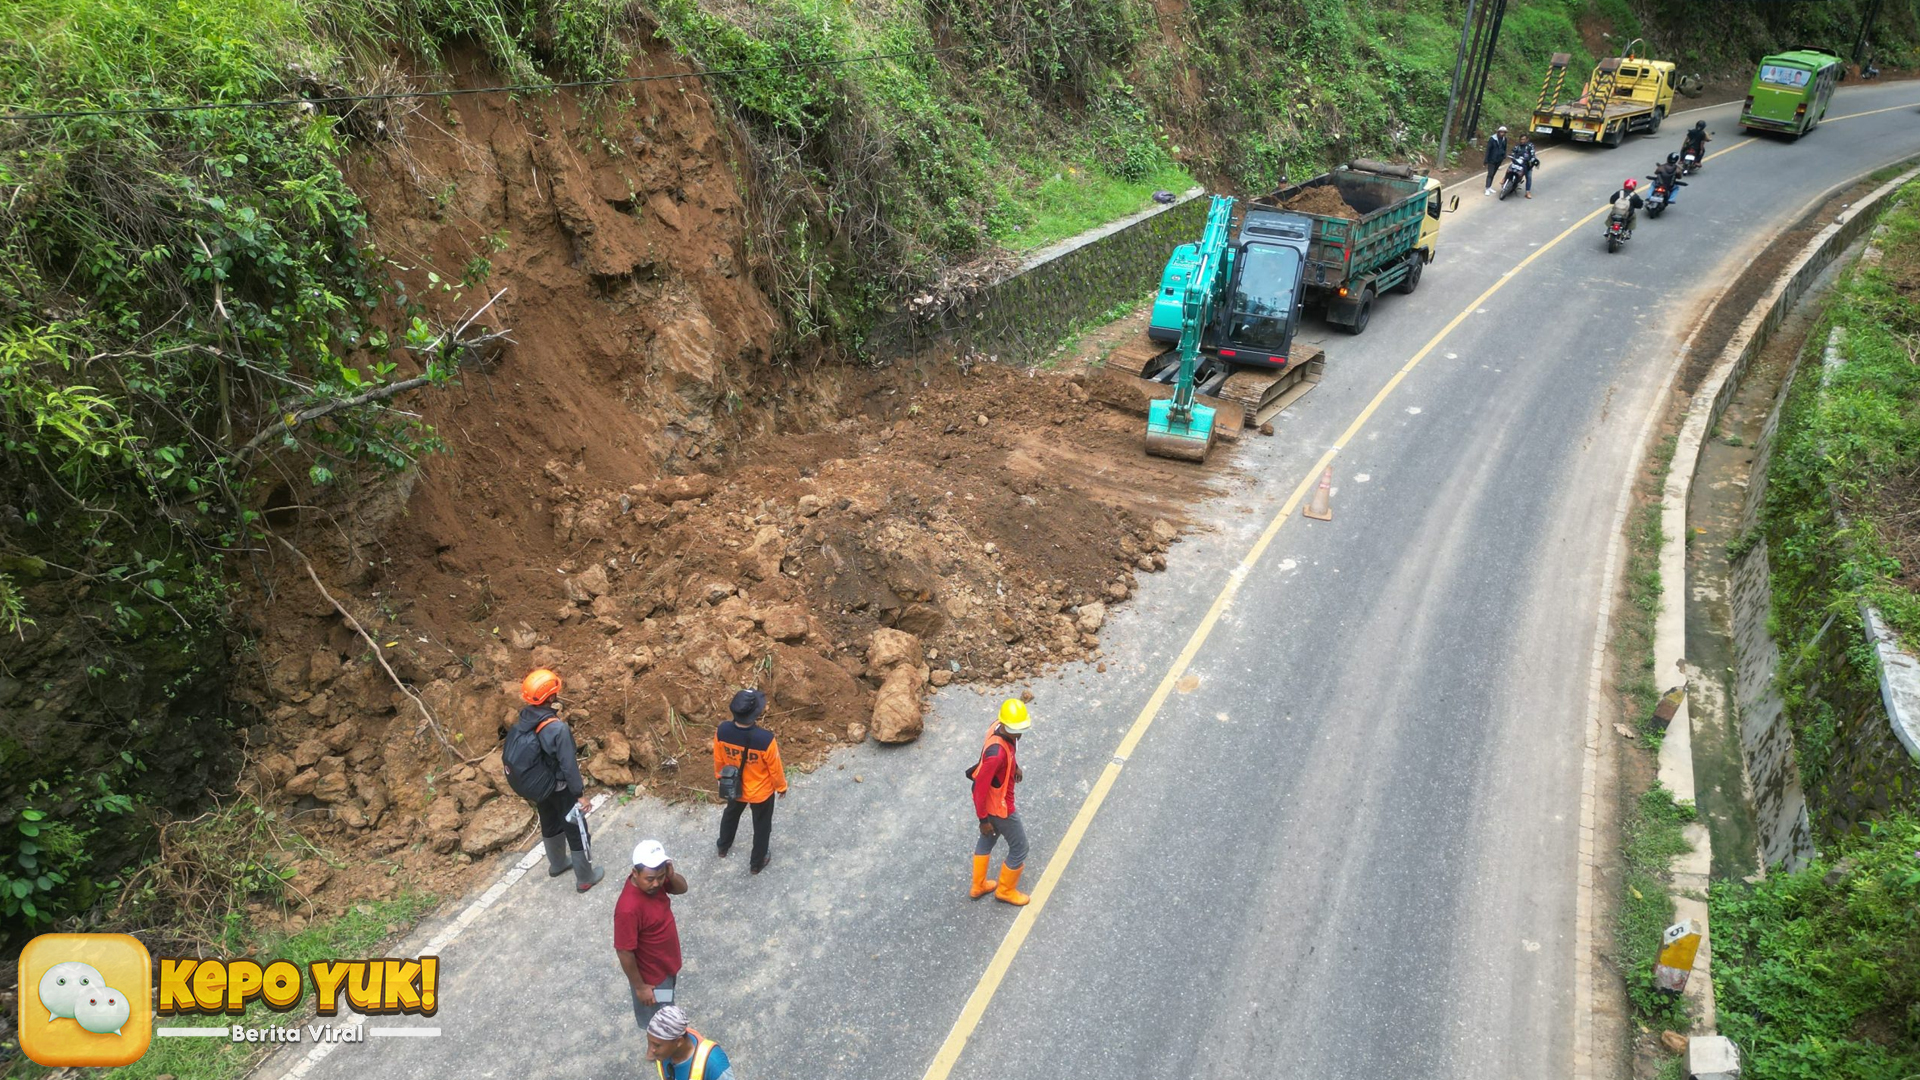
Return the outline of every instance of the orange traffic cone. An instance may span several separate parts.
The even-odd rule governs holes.
[[[1333,520],[1329,504],[1331,483],[1331,465],[1325,469],[1309,504],[1303,511],[1305,517],[1317,520],[1326,521]]]

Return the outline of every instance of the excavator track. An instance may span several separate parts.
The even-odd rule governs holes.
[[[1325,361],[1321,350],[1312,346],[1296,345],[1296,361],[1283,371],[1240,369],[1231,374],[1215,394],[1198,394],[1198,401],[1217,409],[1216,432],[1222,438],[1237,439],[1242,428],[1261,426],[1307,393],[1320,380]],[[1144,415],[1149,401],[1172,397],[1173,387],[1147,378],[1147,372],[1156,370],[1171,347],[1150,339],[1144,333],[1118,346],[1108,357],[1095,387],[1095,396],[1107,404]]]

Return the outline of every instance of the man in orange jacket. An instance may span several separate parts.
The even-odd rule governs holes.
[[[758,690],[740,690],[730,702],[731,720],[720,723],[713,744],[715,773],[721,796],[728,801],[722,815],[716,854],[726,858],[735,838],[742,811],[751,806],[753,829],[750,872],[758,875],[768,863],[771,826],[775,796],[785,796],[787,783],[777,742],[771,731],[757,724],[766,707],[766,695]]]
[[[976,899],[991,891],[997,900],[1017,906],[1028,904],[1030,897],[1017,889],[1028,851],[1027,839],[1015,803],[1015,785],[1025,776],[1016,759],[1015,748],[1021,736],[1030,728],[1031,720],[1026,704],[1016,699],[1007,699],[1000,707],[997,721],[986,737],[979,762],[967,774],[973,782],[973,800],[980,828],[972,865],[971,897]],[[1007,839],[1008,850],[998,879],[987,877],[992,851],[1001,836]]]

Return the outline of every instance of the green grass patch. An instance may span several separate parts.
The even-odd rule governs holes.
[[[1006,190],[994,219],[993,239],[1012,250],[1022,252],[1044,247],[1152,207],[1152,193],[1164,189],[1179,194],[1194,186],[1193,178],[1182,168],[1168,161],[1136,181],[1113,176],[1100,169],[1069,164],[1025,188]]]
[[[1859,642],[1858,609],[1863,602],[1877,606],[1904,643],[1920,643],[1920,595],[1913,586],[1920,563],[1920,532],[1912,523],[1920,502],[1920,370],[1912,343],[1920,332],[1920,183],[1904,188],[1882,222],[1881,260],[1859,266],[1835,288],[1811,340],[1824,346],[1830,327],[1841,327],[1844,363],[1823,377],[1820,363],[1803,363],[1786,398],[1762,516],[1773,575],[1772,631],[1781,648],[1780,684],[1793,730],[1801,779],[1811,796],[1821,796],[1830,773],[1841,712],[1876,706],[1876,657]],[[1920,793],[1906,792],[1907,809],[1920,809]]]
[[[231,955],[287,960],[301,967],[304,979],[308,964],[321,960],[372,958],[382,943],[405,931],[433,909],[438,899],[427,893],[405,893],[391,899],[361,903],[335,919],[315,923],[292,935],[255,937]],[[146,1055],[133,1064],[106,1074],[121,1080],[150,1080],[167,1075],[204,1080],[226,1080],[243,1072],[262,1048],[213,1038],[156,1038]],[[275,1014],[256,1001],[242,1017],[180,1017],[158,1020],[158,1026],[195,1026],[291,1024],[288,1014]]]
[[[1649,1025],[1686,1030],[1688,1021],[1684,998],[1658,990],[1653,984],[1653,970],[1664,932],[1674,919],[1669,866],[1673,858],[1689,850],[1682,827],[1696,817],[1692,805],[1676,802],[1666,789],[1658,784],[1640,795],[1628,811],[1623,824],[1624,875],[1616,923],[1616,961],[1625,978],[1628,995],[1636,1014]]]
[[[1743,1048],[1748,1075],[1760,1080],[1902,1080],[1920,1073],[1920,819],[1902,816],[1875,824],[1866,834],[1830,847],[1821,861],[1795,874],[1776,873],[1756,884],[1716,883],[1711,896],[1714,976],[1720,1029]]]
[[[1653,448],[1649,469],[1637,488],[1635,505],[1628,522],[1628,546],[1625,569],[1625,604],[1616,617],[1613,645],[1616,659],[1615,683],[1622,711],[1650,749],[1657,750],[1665,733],[1651,723],[1662,689],[1655,677],[1654,644],[1655,624],[1661,608],[1663,588],[1659,567],[1663,538],[1661,496],[1677,442],[1669,435]]]

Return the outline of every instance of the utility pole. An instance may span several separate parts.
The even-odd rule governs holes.
[[[1868,0],[1861,22],[1851,60],[1857,68],[1864,67],[1864,58],[1869,38],[1870,29],[1880,9],[1882,0]]]
[[[1454,124],[1456,106],[1460,87],[1462,70],[1468,49],[1469,38],[1474,19],[1476,0],[1468,0],[1461,36],[1456,55],[1456,63],[1452,78],[1446,115],[1440,135],[1438,162],[1440,168],[1446,168],[1449,141]]]
[[[1481,107],[1508,0],[1493,0],[1491,13],[1486,19],[1488,27],[1484,42],[1479,51],[1477,68],[1470,66],[1468,70],[1468,95],[1463,131],[1464,137],[1471,140],[1478,131],[1481,115]]]

